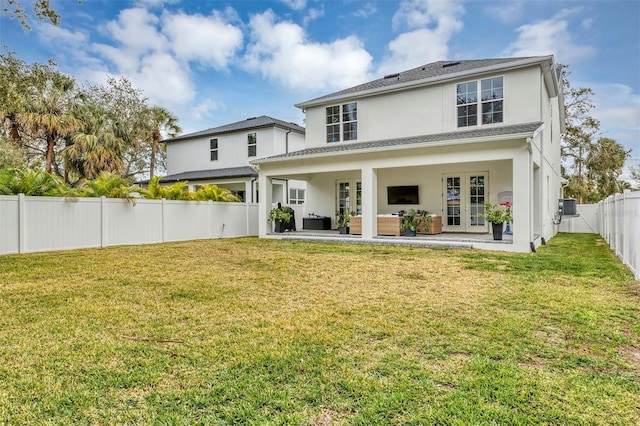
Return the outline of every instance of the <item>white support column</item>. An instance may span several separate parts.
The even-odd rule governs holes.
[[[264,173],[262,171],[259,176],[259,183],[260,193],[258,217],[259,225],[259,237],[262,238],[266,237],[268,233],[270,233],[272,224],[268,221],[269,213],[272,207],[272,179]]]
[[[256,199],[254,197],[252,185],[252,178],[249,178],[245,183],[245,203],[249,203],[252,202],[252,199]]]
[[[532,241],[532,208],[531,204],[532,194],[532,183],[531,181],[533,173],[529,154],[526,148],[525,148],[514,156],[512,163],[513,206],[513,240],[514,248],[521,252],[528,251],[530,242]]]
[[[361,170],[362,186],[362,239],[371,239],[377,235],[377,170],[370,167],[366,167]]]

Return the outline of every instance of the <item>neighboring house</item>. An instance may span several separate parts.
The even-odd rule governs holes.
[[[249,164],[249,160],[281,154],[304,148],[305,129],[299,125],[266,116],[260,116],[225,125],[164,140],[167,152],[167,176],[162,177],[161,182],[168,184],[179,181],[188,181],[190,189],[196,189],[198,185],[215,184],[231,191],[247,202],[258,202],[257,172]],[[275,180],[271,189],[272,199],[285,203],[303,203],[305,194],[305,182],[292,182],[287,179]]]
[[[485,201],[497,204],[508,201],[513,203],[512,245],[493,246],[498,249],[525,252],[551,238],[558,231],[553,222],[561,195],[560,140],[564,127],[564,113],[559,71],[553,56],[436,62],[297,104],[306,114],[306,136],[304,149],[251,161],[259,170],[259,181],[262,188],[280,179],[304,180],[307,184],[306,211],[333,217],[336,211],[355,211],[362,215],[362,239],[368,240],[377,235],[377,215],[415,208],[442,215],[444,232],[469,233],[488,233],[489,226],[482,216]],[[260,198],[259,226],[261,238],[271,234],[267,216],[274,200],[272,193],[264,193]]]

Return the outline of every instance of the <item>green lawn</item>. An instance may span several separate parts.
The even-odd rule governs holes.
[[[559,235],[533,254],[511,254],[476,251],[289,242],[245,238],[22,255],[0,256],[0,424],[292,424],[315,425],[350,424],[640,424],[640,285],[596,235]]]

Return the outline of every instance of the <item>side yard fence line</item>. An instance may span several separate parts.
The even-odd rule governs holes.
[[[636,280],[640,279],[640,191],[626,191],[622,194],[616,194],[608,197],[597,204],[599,218],[600,234],[623,263],[629,267],[634,274]]]
[[[137,199],[133,202],[121,199],[99,198],[78,198],[73,200],[57,197],[32,197],[21,194],[16,196],[0,196],[0,254],[21,253],[101,247],[134,244],[146,244],[177,241],[258,235],[258,204],[240,203],[205,202]]]

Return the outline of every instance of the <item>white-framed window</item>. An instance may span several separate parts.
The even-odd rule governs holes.
[[[500,123],[504,121],[503,113],[504,101],[504,81],[502,76],[482,80],[460,83],[456,85],[457,121],[457,126],[462,127]]]
[[[328,143],[335,142],[357,140],[357,102],[347,103],[347,104],[332,106],[326,108],[326,119],[327,133],[326,140]]]
[[[217,161],[218,159],[218,139],[216,138],[210,140],[210,161]]]
[[[289,190],[289,204],[304,204],[305,198],[305,189],[302,189],[292,188],[290,189]]]
[[[248,155],[249,157],[253,157],[257,156],[257,137],[256,133],[250,133],[247,135],[248,149]]]

